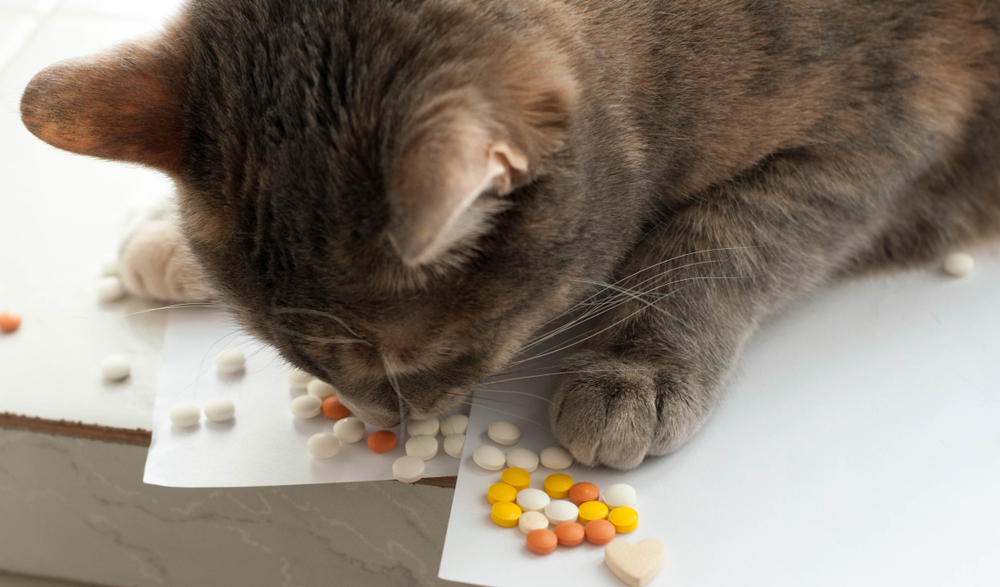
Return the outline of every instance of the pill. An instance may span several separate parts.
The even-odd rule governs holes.
[[[517,490],[513,487],[506,483],[501,482],[492,484],[488,490],[487,499],[490,504],[494,504],[503,501],[514,502],[516,498]]]
[[[553,531],[557,538],[559,544],[565,546],[576,546],[583,542],[585,535],[584,527],[578,523],[574,522],[563,522],[556,525]]]
[[[437,455],[439,446],[438,441],[435,437],[428,435],[419,435],[410,437],[406,442],[405,449],[407,456],[414,456],[426,461],[431,459]]]
[[[501,480],[514,488],[518,491],[525,489],[530,485],[530,475],[522,469],[518,468],[509,468],[504,470],[501,476]]]
[[[629,543],[624,540],[615,540],[605,547],[605,562],[609,569],[626,585],[630,587],[643,587],[649,584],[661,570],[665,559],[665,545],[657,539],[645,539],[635,544]]]
[[[410,419],[407,423],[407,432],[412,436],[422,435],[435,436],[439,433],[440,425],[438,418],[433,418],[419,419]]]
[[[116,276],[107,276],[100,279],[97,286],[97,292],[99,301],[103,303],[109,303],[121,299],[126,294],[120,278]]]
[[[335,395],[322,399],[322,411],[325,416],[332,419],[338,419],[347,417],[351,415],[350,411]]]
[[[339,439],[334,435],[330,433],[319,433],[310,437],[307,443],[307,447],[310,454],[317,459],[326,459],[331,458],[339,453],[341,446]]]
[[[306,389],[310,382],[314,380],[314,377],[308,373],[298,368],[292,368],[288,373],[288,381],[291,388],[298,389]]]
[[[601,502],[595,501],[583,502],[579,507],[579,520],[585,524],[591,521],[606,519],[609,512],[607,505]]]
[[[125,379],[129,376],[131,368],[131,363],[128,357],[121,355],[111,355],[102,360],[100,366],[103,378],[107,380],[117,381]]]
[[[506,501],[499,501],[493,504],[491,511],[491,519],[498,525],[504,527],[513,527],[518,524],[518,520],[522,514],[521,510],[515,503]]]
[[[537,454],[530,450],[525,448],[514,448],[507,452],[506,458],[508,466],[520,468],[529,473],[533,472],[537,469],[539,458]]]
[[[333,432],[343,444],[352,444],[358,442],[364,438],[366,431],[365,425],[360,419],[353,417],[348,417],[340,420],[334,424]]]
[[[610,485],[605,490],[603,496],[603,500],[611,509],[626,506],[630,507],[634,505],[636,501],[636,491],[632,486],[621,483]]]
[[[602,519],[600,520],[594,520],[586,523],[584,527],[586,539],[590,542],[596,545],[603,545],[609,543],[615,538],[616,532],[613,524],[606,520]]]
[[[518,521],[518,528],[525,534],[527,534],[534,530],[549,528],[549,521],[543,513],[534,511],[524,511]]]
[[[949,275],[956,277],[963,277],[971,273],[974,267],[974,260],[972,256],[964,253],[954,253],[948,255],[945,259],[943,265],[944,271]]]
[[[174,425],[178,427],[190,427],[195,425],[199,422],[201,414],[200,408],[197,405],[188,403],[175,404],[170,410],[169,415]]]
[[[12,333],[18,330],[21,324],[22,318],[19,313],[12,311],[5,311],[0,314],[0,332],[7,333]]]
[[[369,435],[367,442],[370,450],[379,453],[387,452],[395,448],[397,442],[397,438],[394,432],[387,430],[378,430]]]
[[[227,421],[233,418],[235,414],[235,405],[233,401],[227,398],[214,398],[209,400],[204,404],[203,411],[208,419],[215,422],[222,422]]]
[[[119,261],[117,256],[109,255],[103,259],[101,267],[101,274],[105,277],[119,275]]]
[[[503,468],[506,462],[506,458],[503,452],[499,449],[491,445],[481,445],[474,450],[473,455],[474,462],[482,468],[489,471],[497,471]]]
[[[636,529],[638,525],[638,514],[633,508],[623,506],[612,509],[608,515],[608,521],[612,523],[618,533],[627,533]]]
[[[220,352],[216,357],[216,365],[219,373],[228,374],[236,373],[244,369],[245,365],[245,355],[242,350],[234,348],[228,348]]]
[[[440,430],[442,434],[446,436],[456,434],[464,434],[466,431],[468,423],[468,416],[460,414],[455,414],[445,418],[440,424]]]
[[[323,399],[336,395],[336,388],[330,384],[317,379],[314,379],[308,383],[306,387],[308,394]]]
[[[464,448],[465,438],[465,434],[452,434],[445,437],[443,444],[443,447],[446,454],[455,458],[461,458]]]
[[[585,502],[598,500],[600,494],[599,490],[595,484],[584,482],[574,484],[570,489],[568,497],[574,504],[578,506]]]
[[[554,470],[562,470],[567,468],[572,465],[574,460],[571,454],[564,448],[557,446],[552,446],[541,450],[540,457],[541,464],[545,467]]]
[[[568,501],[562,500],[554,500],[545,506],[544,513],[547,518],[554,526],[564,522],[576,522],[579,514],[579,510],[577,506]]]
[[[528,488],[519,491],[516,498],[516,502],[523,511],[531,511],[542,512],[547,505],[549,504],[550,500],[549,496],[539,489]]]
[[[318,416],[321,411],[322,401],[318,398],[307,395],[303,395],[292,400],[291,405],[292,412],[297,418],[304,419],[309,419]]]
[[[526,540],[528,549],[537,554],[548,554],[554,551],[558,543],[555,533],[547,529],[538,529],[530,532],[527,536]]]
[[[488,426],[488,436],[495,442],[502,445],[512,445],[516,444],[520,437],[520,429],[515,425],[506,421],[495,421]]]
[[[573,479],[568,475],[560,473],[556,473],[546,477],[544,481],[544,490],[550,497],[559,499],[568,497],[570,489],[574,483]]]
[[[418,457],[408,455],[399,458],[394,461],[392,468],[393,475],[399,481],[406,483],[414,483],[422,479],[425,471],[425,465],[424,460]]]

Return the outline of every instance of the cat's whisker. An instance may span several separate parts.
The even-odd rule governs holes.
[[[352,329],[340,318],[326,312],[302,308],[280,308],[273,311],[273,313],[278,315],[283,314],[295,314],[316,316],[330,319],[335,321],[347,330],[351,334],[360,340],[360,336]]]
[[[558,376],[566,374],[576,374],[589,373],[627,371],[641,371],[656,370],[653,368],[635,368],[633,369],[625,369],[603,370],[597,369],[570,371],[566,371],[558,370],[547,373],[510,378],[493,381],[486,381],[484,384],[485,386],[537,378],[550,377]],[[492,391],[489,388],[485,391]]]
[[[466,400],[462,399],[458,403],[475,407],[478,409],[483,409],[501,414],[530,423],[540,428],[547,429],[547,426],[544,426],[530,419],[514,413],[487,407],[480,404],[473,403],[472,400]]]
[[[127,313],[125,316],[129,317],[148,313],[172,309],[200,307],[226,307],[218,303],[210,302],[190,302],[184,303],[173,304],[156,308],[149,309]]]
[[[371,346],[370,342],[360,339],[329,339],[307,335],[282,327],[277,327],[278,331],[300,339],[327,344],[363,344]]]

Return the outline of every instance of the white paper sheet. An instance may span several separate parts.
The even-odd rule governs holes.
[[[170,311],[164,343],[162,370],[154,407],[152,444],[148,453],[144,477],[146,483],[176,487],[243,487],[367,481],[394,479],[391,470],[393,460],[405,454],[400,428],[394,429],[400,442],[394,450],[382,454],[372,453],[364,442],[343,446],[339,454],[329,460],[315,460],[307,453],[306,442],[312,434],[331,431],[334,421],[322,416],[308,420],[294,419],[289,403],[304,390],[290,390],[287,380],[288,366],[273,350],[258,343],[231,322],[223,312],[209,309],[176,309]],[[204,418],[196,428],[184,429],[174,427],[169,418],[169,409],[177,403],[191,402],[201,405],[212,397],[228,397],[236,403],[236,419],[227,423],[213,423]],[[214,361],[218,352],[230,346],[243,349],[247,357],[247,367],[241,376],[223,379],[217,374]],[[453,476],[457,474],[460,462],[442,451],[427,463],[425,477]]]
[[[739,373],[712,419],[687,446],[671,456],[649,459],[638,469],[626,473],[575,466],[567,472],[577,480],[604,486],[624,481],[637,488],[640,526],[622,537],[631,542],[652,536],[666,543],[667,562],[652,585],[713,587],[886,585],[971,587],[1000,585],[1000,256],[980,252],[976,272],[966,279],[949,279],[930,270],[847,284],[823,293],[764,328],[748,345]],[[544,401],[515,395],[479,393],[473,409],[440,571],[440,578],[494,587],[551,587],[555,585],[621,585],[603,564],[603,549],[587,543],[540,557],[529,552],[518,528],[502,529],[490,522],[486,491],[500,476],[477,468],[470,458],[475,446],[489,441],[484,432],[491,420],[512,419],[524,433],[518,445],[537,451],[552,444]],[[547,397],[552,378],[525,379],[519,389]],[[532,487],[541,488],[548,471],[540,467],[532,476]],[[497,409],[527,418],[504,416]]]

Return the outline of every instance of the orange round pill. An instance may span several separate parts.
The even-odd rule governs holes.
[[[583,542],[585,535],[585,530],[583,526],[575,522],[564,522],[555,526],[554,532],[560,545],[569,546],[573,546],[578,545]]]
[[[329,396],[322,401],[322,410],[325,416],[332,419],[340,419],[351,415],[350,411],[336,396]],[[392,445],[396,445],[394,441]]]
[[[615,537],[616,533],[615,527],[610,521],[603,520],[593,520],[587,523],[584,529],[587,540],[596,545],[602,545],[610,543]]]
[[[386,430],[378,430],[369,435],[367,442],[370,449],[375,452],[382,453],[392,450],[397,445],[397,437],[392,431]]]
[[[552,531],[547,529],[537,529],[528,533],[527,538],[527,545],[528,549],[537,554],[548,554],[554,551],[558,543],[557,535]]]
[[[11,311],[6,311],[0,314],[0,332],[9,333],[13,333],[20,327],[22,318],[19,313]]]
[[[569,499],[573,504],[578,506],[585,502],[598,500],[600,493],[599,488],[594,484],[585,482],[581,482],[573,485],[569,490]]]

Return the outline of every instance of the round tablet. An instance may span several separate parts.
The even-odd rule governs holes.
[[[608,515],[608,521],[614,525],[617,533],[627,533],[636,529],[638,525],[638,514],[633,508],[624,506],[613,509]]]
[[[314,379],[306,385],[307,393],[310,395],[323,399],[334,396],[336,392],[336,388],[330,384],[317,379]]]
[[[537,454],[530,450],[525,448],[514,448],[506,453],[507,465],[510,467],[517,467],[529,473],[533,472],[537,469],[539,458]]]
[[[366,431],[365,425],[360,419],[353,417],[348,417],[340,420],[334,424],[333,433],[342,443],[351,444],[358,442],[364,438]]]
[[[607,505],[601,502],[595,501],[589,501],[579,505],[579,520],[585,524],[591,521],[598,520],[602,520],[607,518],[609,511]]]
[[[190,427],[195,425],[199,422],[201,414],[200,408],[197,405],[188,403],[175,404],[170,410],[169,415],[174,425],[178,427]]]
[[[522,469],[518,468],[509,468],[504,470],[501,476],[501,480],[514,488],[518,491],[528,488],[530,481],[530,475]]]
[[[367,442],[369,449],[377,453],[383,453],[392,450],[397,445],[397,438],[394,432],[387,430],[378,430],[369,435]]]
[[[548,528],[549,522],[547,518],[543,513],[534,511],[527,511],[522,513],[517,524],[519,528],[525,535],[534,530]]]
[[[514,502],[516,498],[517,490],[513,487],[506,483],[501,482],[492,484],[488,490],[487,499],[490,504],[494,504],[503,501]]]
[[[103,378],[107,380],[117,381],[122,380],[128,377],[130,373],[131,365],[129,358],[123,355],[111,355],[102,360],[100,366]]]
[[[326,459],[331,458],[339,453],[341,444],[338,438],[330,433],[319,433],[310,437],[307,443],[307,447],[310,454],[317,459]]]
[[[544,490],[550,497],[559,499],[568,497],[570,488],[574,485],[573,479],[567,474],[557,473],[546,476],[544,483]]]
[[[125,294],[125,290],[119,277],[115,276],[102,277],[98,282],[97,291],[100,302],[106,303],[115,301],[121,299]]]
[[[607,521],[608,520],[596,520],[586,523],[584,527],[585,535],[588,541],[596,545],[604,545],[609,543],[615,538],[616,532],[614,525]]]
[[[322,411],[327,418],[334,419],[344,418],[351,415],[350,411],[336,396],[330,396],[322,399]]]
[[[554,551],[557,545],[558,541],[555,533],[547,529],[538,529],[530,532],[526,537],[527,548],[534,553],[543,555],[548,554]]]
[[[208,419],[215,422],[222,422],[227,421],[233,418],[235,414],[235,405],[233,401],[227,398],[212,398],[204,404],[203,411]]]
[[[464,448],[465,438],[465,434],[452,434],[445,437],[443,444],[443,447],[446,454],[455,458],[461,458]]]
[[[220,352],[216,357],[216,365],[219,373],[228,374],[236,373],[244,369],[245,365],[245,355],[242,350],[234,348],[229,348]]]
[[[313,381],[314,377],[308,373],[298,368],[292,368],[288,373],[288,381],[291,388],[298,389],[306,389],[311,381]]]
[[[577,522],[579,509],[575,505],[568,501],[562,500],[554,500],[545,506],[544,513],[547,518],[554,526],[564,522]]]
[[[964,253],[954,253],[948,255],[945,259],[943,265],[944,271],[949,275],[956,277],[963,277],[971,273],[974,267],[974,260],[972,256]]]
[[[117,256],[109,255],[103,259],[101,269],[102,276],[106,277],[119,275],[119,261]]]
[[[498,525],[502,527],[512,527],[516,525],[522,513],[521,509],[513,502],[499,501],[493,504],[491,511],[491,519]]]
[[[0,332],[7,333],[12,333],[18,330],[21,324],[22,318],[19,313],[11,311],[5,311],[0,314]]]
[[[412,456],[404,456],[395,460],[392,467],[392,471],[395,478],[399,481],[406,483],[414,483],[422,479],[425,471],[425,467],[424,460],[418,457]]]
[[[603,496],[603,501],[611,508],[615,508],[625,506],[629,507],[634,505],[636,501],[636,491],[632,486],[621,483],[610,485],[605,490]]]
[[[499,449],[491,445],[481,445],[474,450],[473,455],[474,462],[482,468],[489,471],[497,471],[503,468],[506,462],[505,454]]]
[[[585,502],[599,500],[600,492],[595,484],[584,482],[574,484],[570,489],[568,497],[574,504],[578,506]]]
[[[418,435],[410,437],[406,442],[405,449],[407,456],[414,456],[420,458],[425,461],[432,459],[437,454],[439,446],[437,439],[433,436],[427,435]]]
[[[584,527],[578,523],[574,522],[564,522],[555,526],[553,531],[556,535],[559,544],[565,546],[575,546],[580,544],[584,541],[585,532]]]
[[[528,488],[518,492],[516,499],[516,503],[520,506],[523,511],[529,511],[542,512],[547,505],[549,504],[550,500],[549,496],[539,489]]]
[[[540,454],[540,460],[542,465],[547,468],[554,470],[562,470],[567,468],[572,465],[574,460],[571,454],[564,448],[557,446],[552,446],[542,450]]]
[[[455,414],[447,417],[440,422],[440,430],[442,434],[446,436],[456,434],[464,434],[466,431],[468,423],[468,416],[460,414]]]
[[[440,428],[440,424],[437,418],[418,419],[410,419],[407,423],[407,432],[412,436],[424,435],[435,436],[438,434]]]
[[[314,396],[305,395],[292,399],[291,406],[292,413],[298,418],[303,419],[309,419],[318,416],[321,411],[322,401]]]
[[[506,421],[495,421],[488,426],[488,437],[498,444],[510,446],[516,444],[520,437],[520,429],[515,425]]]

